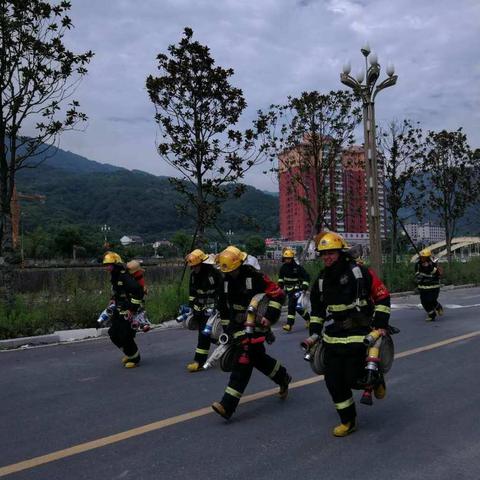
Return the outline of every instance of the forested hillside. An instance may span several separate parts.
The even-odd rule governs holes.
[[[21,170],[18,175],[17,188],[21,193],[37,193],[47,196],[45,203],[22,201],[23,227],[26,233],[40,226],[47,229],[69,224],[80,225],[109,225],[115,233],[141,235],[150,239],[167,238],[177,230],[190,230],[193,224],[189,219],[179,216],[175,206],[182,200],[170,184],[168,178],[155,176],[141,171],[130,171],[125,169],[90,161],[72,153],[59,150],[57,154],[36,168]],[[247,187],[245,194],[239,199],[230,199],[225,203],[223,212],[218,222],[222,230],[231,230],[238,234],[258,233],[265,236],[278,235],[278,198],[264,193],[252,187]]]

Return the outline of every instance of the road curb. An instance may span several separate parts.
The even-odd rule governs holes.
[[[473,284],[455,285],[441,285],[441,289],[444,291],[454,290],[458,289],[473,288],[479,285],[475,284],[471,283]],[[418,295],[418,293],[414,291],[406,291],[402,292],[397,292],[391,293],[391,297],[394,298],[403,297],[413,295]]]
[[[38,346],[66,343],[90,339],[94,339],[104,337],[108,335],[108,328],[88,328],[86,329],[80,329],[57,331],[52,334],[16,338],[14,339],[0,340],[0,352],[16,349],[25,349]],[[183,328],[182,325],[174,320],[170,320],[162,323],[152,325],[152,331],[176,328]],[[143,332],[138,333],[143,334]]]
[[[52,334],[26,337],[21,337],[13,339],[0,340],[0,351],[7,351],[17,349],[26,349],[32,347],[65,343],[69,343],[84,340],[104,337],[108,335],[108,328],[102,328],[100,329],[92,328],[82,329],[57,331]],[[184,327],[179,323],[174,320],[170,320],[159,324],[155,324],[151,327],[153,331]],[[478,284],[467,284],[463,285],[450,285],[442,286],[442,290],[452,290],[464,288],[474,288]],[[403,297],[413,295],[418,295],[413,291],[407,291],[403,292],[396,292],[391,294],[392,298]]]

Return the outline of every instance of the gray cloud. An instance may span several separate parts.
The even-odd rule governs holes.
[[[156,55],[180,39],[185,26],[192,26],[197,40],[209,46],[217,64],[235,69],[233,83],[243,89],[248,105],[241,124],[247,127],[259,108],[264,109],[272,103],[283,103],[288,95],[297,95],[303,91],[316,89],[323,92],[343,88],[338,78],[344,60],[351,59],[354,73],[363,66],[359,49],[366,40],[378,55],[381,65],[394,62],[399,78],[397,86],[380,93],[376,103],[377,121],[381,124],[394,119],[410,118],[420,121],[425,129],[456,129],[463,126],[472,146],[480,146],[479,114],[480,110],[480,64],[477,51],[480,43],[480,3],[476,0],[456,0],[453,13],[451,0],[420,2],[416,0],[398,0],[394,2],[379,0],[299,0],[226,0],[219,2],[212,0],[144,0],[137,2],[126,0],[73,0],[71,15],[76,28],[67,35],[68,45],[76,51],[91,49],[96,53],[88,74],[81,84],[76,95],[89,118],[89,126],[85,133],[67,134],[62,138],[62,147],[95,160],[165,175],[175,174],[157,156],[155,149],[157,130],[154,120],[154,110],[145,90],[145,77],[156,72]],[[261,167],[247,175],[247,181],[260,188],[272,190],[276,188],[274,179],[261,174]]]

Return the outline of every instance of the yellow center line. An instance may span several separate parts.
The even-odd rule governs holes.
[[[158,430],[190,420],[213,413],[213,410],[209,407],[205,407],[200,409],[189,412],[158,421],[108,436],[73,446],[68,448],[2,467],[0,467],[0,477],[32,468],[82,453],[126,440],[150,432]],[[480,330],[431,344],[401,352],[395,355],[395,359],[402,358],[434,349],[460,341],[469,339],[480,335]],[[242,397],[240,404],[257,400],[274,395],[278,393],[278,387]],[[323,375],[312,377],[302,380],[290,384],[290,389],[298,388],[325,380]]]

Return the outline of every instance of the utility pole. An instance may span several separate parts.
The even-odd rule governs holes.
[[[343,71],[340,75],[341,82],[349,87],[362,99],[363,109],[365,165],[367,188],[367,212],[369,232],[370,256],[370,264],[380,276],[382,263],[380,206],[378,190],[378,175],[375,116],[374,105],[375,98],[379,91],[396,84],[398,76],[394,74],[394,65],[388,65],[386,71],[388,78],[375,87],[380,74],[380,65],[376,54],[371,52],[369,45],[365,44],[360,50],[365,58],[365,71],[361,71],[354,77],[350,76],[351,68],[349,61],[343,67]]]
[[[46,197],[45,195],[33,194],[25,194],[17,192],[15,185],[13,191],[10,206],[11,204],[12,226],[12,242],[15,249],[18,245],[19,241],[20,225],[20,218],[21,214],[20,207],[20,200],[31,200],[38,201],[45,204]]]

